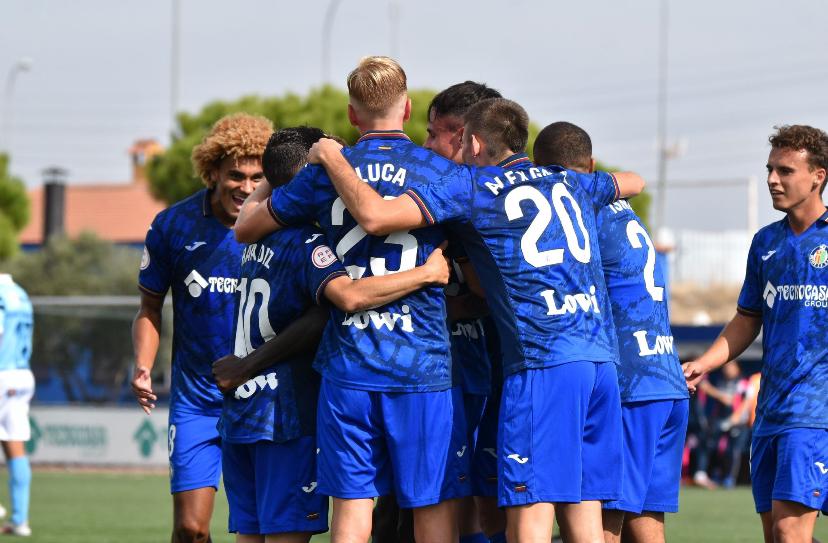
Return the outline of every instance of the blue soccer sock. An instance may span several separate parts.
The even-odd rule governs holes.
[[[18,525],[28,522],[31,476],[31,470],[29,459],[24,456],[13,458],[8,460],[9,480],[9,492],[11,499],[11,504],[12,514],[10,519],[13,524]]]
[[[506,537],[505,532],[500,532],[493,534],[489,539],[489,543],[506,543]]]
[[[482,532],[477,532],[479,533],[470,534],[460,537],[459,543],[486,543],[490,542]]]

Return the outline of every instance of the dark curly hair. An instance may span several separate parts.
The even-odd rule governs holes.
[[[775,149],[790,149],[798,151],[807,150],[807,160],[811,171],[818,168],[825,169],[828,173],[828,134],[820,129],[805,125],[785,125],[781,126],[775,126],[776,132],[769,137],[770,146]]]

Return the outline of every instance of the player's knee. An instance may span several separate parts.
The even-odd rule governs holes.
[[[174,527],[174,543],[206,543],[210,541],[209,524],[204,523],[194,519],[187,519],[185,518],[176,523]]]
[[[801,541],[804,529],[800,518],[791,516],[774,519],[772,530],[773,532],[774,541],[780,543],[791,543]]]

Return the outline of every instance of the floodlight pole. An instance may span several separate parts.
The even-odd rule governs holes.
[[[333,26],[337,10],[341,0],[330,0],[325,15],[323,23],[321,60],[322,78],[322,84],[328,84],[332,82],[331,69],[331,42]]]
[[[171,26],[170,71],[170,115],[171,127],[170,131],[171,137],[175,132],[177,127],[176,118],[179,105],[178,104],[179,94],[180,58],[180,0],[172,0]]]
[[[667,86],[668,76],[669,0],[660,0],[659,55],[658,94],[657,129],[657,145],[658,149],[657,162],[657,187],[656,202],[652,227],[653,233],[657,234],[658,229],[663,227],[665,223],[665,200],[668,151],[666,141],[667,135]]]
[[[20,57],[10,69],[7,75],[5,84],[4,95],[3,126],[0,135],[0,151],[11,152],[11,145],[12,117],[12,105],[13,93],[16,80],[19,73],[31,71],[33,60],[27,57]]]

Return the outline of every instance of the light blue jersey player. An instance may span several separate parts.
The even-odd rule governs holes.
[[[403,198],[386,201],[360,182],[333,142],[322,140],[311,152],[312,160],[324,163],[346,204],[363,227],[373,234],[451,221],[481,278],[499,332],[505,377],[499,429],[499,502],[507,508],[509,531],[513,539],[552,537],[552,503],[561,503],[563,511],[579,509],[572,503],[618,498],[618,482],[607,476],[620,461],[621,430],[620,403],[616,374],[617,348],[596,244],[594,206],[606,204],[640,190],[644,183],[635,174],[619,174],[620,186],[611,174],[584,176],[557,168],[536,168],[522,152],[528,138],[528,117],[521,107],[509,100],[495,99],[479,103],[466,114],[463,148],[465,162],[481,165],[498,163],[498,167],[476,168],[459,167],[435,183],[413,185]],[[589,504],[583,521],[571,525],[574,537],[603,538],[599,509]]]
[[[688,393],[670,328],[665,277],[647,229],[626,200],[619,200],[597,210],[598,245],[618,339],[620,360],[618,371],[624,433],[624,455],[621,499],[604,504],[604,520],[605,540],[609,542],[608,531],[617,542],[624,520],[628,523],[625,529],[635,540],[644,541],[658,534],[663,541],[663,512],[677,512],[682,458],[688,415]],[[570,123],[556,122],[542,129],[534,143],[534,158],[539,165],[555,164],[584,173],[592,173],[595,165],[590,137],[584,130]]]
[[[273,128],[269,120],[244,114],[235,114],[219,120],[192,153],[195,170],[209,187],[157,214],[147,234],[139,278],[141,307],[133,324],[133,340],[136,362],[133,390],[142,408],[149,414],[155,401],[150,375],[158,348],[163,300],[168,291],[172,292],[174,322],[168,444],[174,512],[173,541],[201,541],[208,537],[214,497],[221,474],[221,448],[216,426],[221,409],[222,397],[211,375],[212,362],[232,351],[235,326],[233,315],[242,245],[236,242],[231,229],[244,200],[264,178],[261,166],[261,156]]]
[[[2,527],[2,533],[24,536],[32,535],[28,522],[31,473],[29,461],[25,454],[24,443],[30,439],[29,405],[34,394],[35,380],[29,364],[32,352],[33,310],[28,294],[6,274],[0,274],[0,436],[9,472],[9,492],[12,511],[10,521]]]
[[[319,491],[334,497],[333,531],[362,542],[370,537],[372,497],[393,493],[402,507],[414,509],[415,535],[420,540],[449,540],[456,529],[447,499],[469,494],[464,427],[454,424],[454,408],[462,403],[452,395],[451,365],[444,296],[441,288],[426,288],[377,309],[347,313],[336,312],[324,336],[314,365],[322,375],[317,431]],[[236,227],[237,239],[250,242],[281,226],[317,221],[352,278],[382,276],[408,270],[419,264],[445,239],[439,228],[395,232],[383,237],[369,236],[351,216],[321,166],[308,166],[264,202],[264,194],[256,193],[246,205]],[[385,57],[367,57],[349,76],[349,117],[363,135],[347,152],[359,169],[362,180],[390,199],[400,195],[414,181],[436,180],[456,167],[452,162],[414,145],[400,129],[410,115],[405,75],[397,63]]]
[[[738,312],[706,353],[684,367],[689,386],[694,386],[709,372],[741,354],[762,330],[763,356],[762,375],[751,448],[751,476],[756,510],[761,515],[766,543],[780,541],[783,534],[796,534],[796,540],[811,541],[818,510],[826,508],[828,492],[828,341],[828,212],[822,200],[828,169],[828,134],[813,127],[795,125],[781,127],[770,137],[771,151],[767,162],[768,186],[775,209],[785,212],[786,217],[759,230],[754,237],[749,252],[744,283],[738,302]]]

